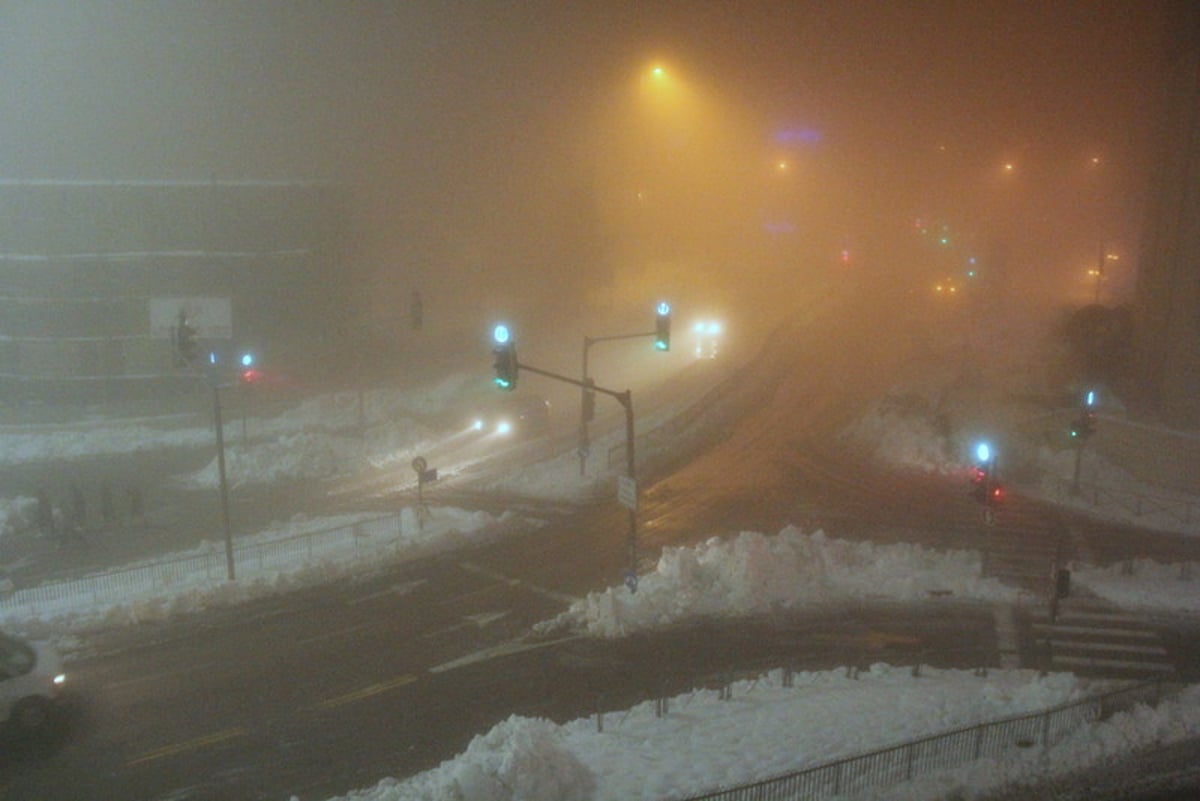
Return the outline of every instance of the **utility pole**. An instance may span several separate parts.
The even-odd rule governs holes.
[[[626,420],[626,483],[617,496],[629,509],[629,527],[627,540],[629,565],[625,580],[631,592],[636,592],[638,544],[635,427],[632,394],[630,390],[618,391],[595,385],[590,379],[580,380],[522,363],[518,359],[516,349],[507,326],[499,324],[494,331],[496,383],[501,389],[510,390],[515,387],[520,370],[526,371],[615,398],[624,408]],[[626,486],[631,497],[625,497]]]
[[[235,581],[235,568],[233,552],[226,467],[220,392],[221,385],[215,364],[210,364],[209,381],[213,394],[215,430],[218,462],[219,488],[226,556],[228,581]]]
[[[583,343],[581,376],[582,386],[578,452],[580,467],[580,477],[586,476],[586,464],[590,449],[588,425],[594,414],[594,383],[589,374],[589,350],[595,343],[636,338],[655,337],[655,349],[662,351],[669,351],[671,318],[671,306],[664,301],[656,305],[656,327],[654,331],[630,334],[591,337],[585,336]]]

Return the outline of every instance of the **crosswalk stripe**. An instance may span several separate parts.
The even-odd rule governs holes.
[[[1159,655],[1166,656],[1168,652],[1160,646],[1148,645],[1125,645],[1113,643],[1103,643],[1072,640],[1051,639],[1050,642],[1053,648],[1064,648],[1070,650],[1124,652]]]
[[[1085,667],[1101,667],[1159,672],[1174,672],[1174,665],[1164,662],[1144,662],[1085,657],[1055,656],[1051,662],[1056,665],[1073,665]]]
[[[1107,628],[1041,623],[1034,622],[1032,628],[1063,634],[1081,634],[1097,636],[1115,636],[1145,639],[1158,639],[1155,632],[1141,629],[1121,628]]]

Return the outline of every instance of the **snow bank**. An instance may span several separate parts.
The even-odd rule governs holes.
[[[513,716],[475,738],[462,754],[429,771],[402,781],[391,779],[347,796],[361,801],[442,801],[449,798],[476,801],[623,801],[683,798],[721,787],[746,783],[906,741],[929,733],[1038,710],[1081,698],[1090,690],[1084,681],[1066,673],[1041,676],[1032,671],[996,671],[983,678],[969,671],[924,669],[918,678],[907,668],[879,664],[851,679],[844,670],[794,673],[792,686],[785,686],[780,672],[733,684],[731,700],[722,700],[716,692],[703,690],[670,698],[666,717],[658,717],[654,700],[606,716],[602,732],[591,717],[562,724]]]
[[[1200,563],[1192,562],[1165,564],[1142,558],[1102,568],[1073,566],[1072,579],[1106,600],[1120,607],[1134,609],[1200,612]]]
[[[689,618],[762,614],[776,607],[791,608],[870,598],[917,601],[934,593],[996,601],[1014,601],[1018,592],[993,579],[980,578],[980,555],[972,551],[938,551],[912,544],[881,545],[827,538],[821,530],[809,535],[790,525],[773,537],[746,531],[729,540],[712,539],[697,547],[664,548],[655,571],[641,578],[636,594],[621,586],[590,594],[541,628],[548,630],[565,625],[601,637],[622,636],[636,630],[665,626]]]

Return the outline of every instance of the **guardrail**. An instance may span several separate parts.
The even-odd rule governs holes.
[[[948,769],[985,757],[1002,757],[1025,748],[1050,746],[1084,723],[1100,720],[1140,703],[1158,704],[1168,687],[1163,681],[1154,681],[1125,688],[1090,698],[1057,706],[1040,712],[1012,717],[958,729],[749,784],[689,797],[686,801],[804,801],[854,794],[911,780],[920,775]]]
[[[125,602],[146,592],[184,586],[201,588],[226,583],[225,550],[214,544],[210,551],[185,555],[19,590],[0,601],[0,613],[28,609],[35,614],[59,604],[86,602],[96,604]],[[314,564],[333,558],[374,559],[385,553],[393,553],[402,539],[404,513],[361,520],[351,524],[301,533],[258,542],[235,543],[233,550],[239,580],[255,580],[285,568],[294,568],[299,560]]]
[[[1185,526],[1200,522],[1200,502],[1189,499],[1102,486],[1093,483],[1081,482],[1076,493],[1073,482],[1059,478],[1055,482],[1057,497],[1061,500],[1081,500],[1098,509],[1110,509],[1138,518],[1154,515],[1162,515]]]

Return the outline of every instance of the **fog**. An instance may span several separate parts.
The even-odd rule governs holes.
[[[949,276],[963,282],[970,263],[990,304],[1040,308],[1129,300],[1161,91],[1167,4],[1149,2],[693,3],[420,2],[21,2],[0,5],[0,177],[9,178],[326,180],[349,186],[347,253],[327,269],[348,278],[346,315],[395,338],[404,335],[394,324],[415,289],[423,293],[428,323],[468,340],[498,318],[517,320],[528,350],[553,368],[577,356],[580,336],[652,328],[651,304],[669,297],[681,315],[721,314],[752,339],[815,293],[875,297],[872,313],[888,312]],[[1102,296],[1087,270],[1110,253]]]

